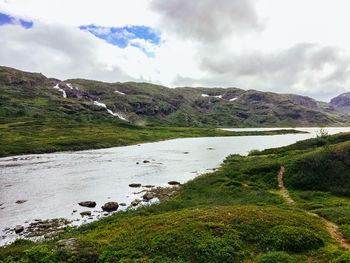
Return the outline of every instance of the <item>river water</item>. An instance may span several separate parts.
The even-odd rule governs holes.
[[[265,136],[220,137],[179,139],[122,147],[74,152],[64,152],[47,154],[14,156],[0,159],[0,232],[7,227],[13,228],[17,225],[27,226],[31,222],[36,219],[66,218],[72,220],[82,219],[79,212],[89,210],[77,204],[82,201],[91,200],[97,202],[97,208],[91,209],[94,219],[75,221],[75,225],[95,220],[97,215],[104,216],[98,212],[93,212],[109,201],[124,202],[128,205],[136,198],[140,198],[141,194],[134,194],[135,191],[140,191],[146,188],[130,188],[129,183],[138,183],[144,185],[166,186],[169,181],[174,180],[183,183],[199,175],[210,171],[214,168],[218,167],[228,154],[246,154],[253,149],[263,149],[288,145],[297,141],[314,137],[319,128],[299,128],[297,129],[310,132],[306,134],[296,134]],[[3,234],[0,240],[0,246],[14,239],[16,234]],[[350,131],[350,128],[327,128],[328,134]],[[270,130],[261,128],[252,129],[227,129],[236,131],[257,130]],[[16,200],[28,200],[23,203],[17,205]],[[145,159],[149,163],[143,163]],[[76,214],[71,212],[77,210]]]

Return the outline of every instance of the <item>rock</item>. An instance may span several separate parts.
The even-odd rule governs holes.
[[[118,204],[121,206],[126,206],[126,203],[122,203]]]
[[[143,163],[149,163],[151,161],[145,160],[144,159]]]
[[[117,210],[119,206],[117,202],[107,202],[109,203],[105,203],[102,207],[102,210],[105,211],[110,212],[115,211]]]
[[[189,154],[189,152],[184,152],[184,154]]]
[[[139,163],[140,162],[136,162],[137,166]]]
[[[78,240],[77,238],[70,238],[68,239],[64,239],[57,242],[57,249],[65,249],[71,251],[71,252],[73,256],[79,254],[77,239]]]
[[[81,206],[92,208],[94,208],[96,206],[96,202],[92,201],[85,201],[77,203]]]
[[[73,213],[76,213],[77,211],[78,210],[73,210]]]
[[[154,185],[146,185],[143,187],[148,188],[154,188],[156,186]]]
[[[16,202],[17,204],[21,204],[27,202],[27,200],[17,200]]]
[[[83,216],[90,216],[91,215],[91,211],[84,211],[80,213],[82,217]]]
[[[15,227],[14,230],[16,234],[18,234],[24,231],[24,227],[19,225]]]
[[[180,183],[176,181],[169,181],[168,184],[171,185],[180,185]]]
[[[143,202],[139,199],[135,199],[135,200],[131,202],[132,207],[133,206],[137,206],[140,202]]]
[[[109,215],[109,213],[105,213],[102,215],[107,216]]]
[[[210,147],[208,148],[206,149],[208,150],[213,150],[215,149]]]
[[[138,188],[136,187],[141,187],[141,184],[133,183],[128,185],[130,186],[128,187]]]
[[[148,192],[143,195],[143,199],[146,201],[148,201],[154,198],[155,196],[153,193],[149,192]]]

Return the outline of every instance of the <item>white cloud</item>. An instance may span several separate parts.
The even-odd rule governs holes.
[[[15,25],[0,26],[0,64],[30,71],[39,71],[51,77],[65,78],[80,77],[110,81],[142,80],[172,86],[196,85],[219,86],[234,86],[282,92],[296,92],[318,98],[327,99],[342,92],[350,90],[349,58],[350,54],[350,38],[346,27],[350,22],[350,17],[347,13],[350,8],[350,2],[346,0],[284,0],[206,0],[196,1],[174,0],[73,0],[0,0],[0,11],[18,18],[34,21],[34,28],[27,30]],[[108,33],[109,27],[121,27],[129,25],[142,25],[153,28],[162,35],[160,45],[153,45],[141,39],[131,39],[125,50],[109,44],[87,32],[78,29],[79,25],[98,25],[101,34]],[[148,57],[142,51],[130,44],[138,45],[147,52],[153,53],[155,57]]]

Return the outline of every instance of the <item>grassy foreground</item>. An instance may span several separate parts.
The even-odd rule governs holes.
[[[151,142],[170,139],[189,137],[235,136],[248,135],[269,135],[293,133],[297,133],[300,131],[292,130],[282,130],[259,132],[234,132],[221,130],[210,128],[187,128],[165,127],[147,127],[137,126],[107,117],[102,114],[99,119],[93,119],[81,118],[73,119],[72,117],[66,118],[59,117],[57,118],[17,118],[0,121],[0,157],[20,154],[41,153],[60,151],[70,151],[92,149],[122,146],[146,142]]]
[[[5,262],[234,262],[332,262],[336,263],[350,262],[350,252],[341,246],[331,235],[323,219],[307,214],[311,211],[338,224],[345,239],[350,239],[350,170],[348,169],[350,160],[350,133],[333,136],[323,136],[280,148],[253,152],[248,156],[230,155],[216,172],[200,176],[182,186],[176,197],[168,201],[118,213],[96,222],[76,228],[68,228],[64,233],[53,239],[35,243],[30,241],[20,240],[6,247],[0,248],[0,261]],[[286,204],[280,193],[277,184],[277,176],[281,166],[285,166],[285,185],[290,191],[296,204]],[[56,242],[72,238],[72,245],[59,248]]]

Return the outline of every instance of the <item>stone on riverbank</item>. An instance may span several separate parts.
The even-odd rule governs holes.
[[[117,210],[119,206],[117,202],[110,202],[106,203],[101,207],[103,211],[105,211],[110,212],[115,211]]]
[[[96,206],[96,202],[92,201],[84,201],[77,203],[81,206],[85,207],[94,208]]]

